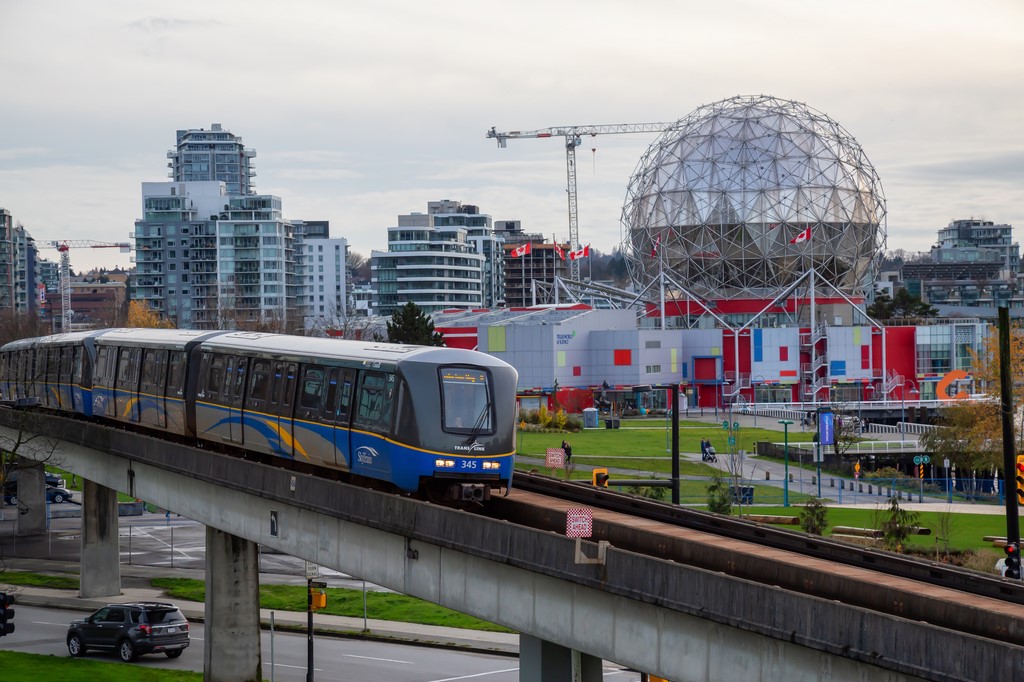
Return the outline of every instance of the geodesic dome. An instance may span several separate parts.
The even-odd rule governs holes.
[[[885,201],[878,176],[856,140],[835,121],[801,103],[764,96],[738,96],[699,108],[662,133],[643,155],[630,182],[622,212],[623,252],[634,284],[642,289],[658,276],[660,267],[683,287],[702,298],[772,298],[813,266],[819,275],[845,293],[861,292],[875,277],[876,257],[886,246]]]

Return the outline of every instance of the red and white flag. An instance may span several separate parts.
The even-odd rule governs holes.
[[[790,240],[790,244],[796,244],[808,241],[811,239],[811,226],[809,226],[803,230]]]
[[[527,241],[527,243],[514,249],[512,249],[510,255],[514,258],[522,257],[531,253],[531,243]]]
[[[566,256],[564,251],[556,242],[554,245],[554,249],[556,253],[561,260],[566,260]]]
[[[577,260],[586,257],[590,256],[589,248],[589,244],[579,249],[574,251],[570,251],[568,255],[568,260]]]
[[[652,257],[656,257],[660,244],[660,239],[662,235],[658,234],[652,247],[651,254]]]

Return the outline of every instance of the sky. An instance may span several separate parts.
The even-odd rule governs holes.
[[[293,0],[289,2],[105,0],[0,0],[0,202],[35,238],[46,258],[58,258],[47,240],[128,241],[141,214],[141,182],[167,181],[167,153],[175,144],[175,130],[224,126],[255,151],[256,191],[281,197],[286,219],[330,219],[331,233],[365,256],[386,248],[386,230],[400,215],[426,211],[427,201],[450,199],[476,205],[495,220],[521,220],[525,231],[565,240],[569,234],[563,138],[512,140],[501,150],[485,131],[533,130],[557,126],[678,121],[700,106],[738,95],[765,94],[804,103],[837,121],[858,140],[881,179],[887,203],[888,249],[927,250],[951,219],[975,217],[1024,228],[1024,4],[1016,0],[862,0],[856,3],[815,0],[629,0],[522,0],[498,3],[487,0]],[[607,253],[621,243],[620,215],[629,181],[655,134],[623,134],[587,139],[577,151],[580,242]],[[72,268],[128,267],[130,255],[108,248],[77,248],[71,251]]]

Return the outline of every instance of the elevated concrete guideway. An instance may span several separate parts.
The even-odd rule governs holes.
[[[563,681],[577,651],[582,682],[596,682],[594,661],[602,658],[680,682],[687,680],[858,679],[893,680],[1009,679],[1024,659],[1021,648],[737,579],[725,575],[610,548],[604,566],[575,564],[575,543],[567,538],[469,514],[229,458],[151,438],[62,419],[0,410],[0,436],[21,428],[56,439],[60,465],[103,486],[123,490],[208,525],[208,552],[214,555],[206,569],[212,590],[233,579],[245,587],[228,595],[237,622],[229,623],[207,604],[207,616],[215,626],[250,629],[257,648],[243,651],[258,663],[257,616],[249,619],[258,578],[246,559],[249,545],[259,544],[521,631],[521,679],[533,682]]]

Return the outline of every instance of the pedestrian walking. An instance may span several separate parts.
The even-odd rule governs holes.
[[[562,442],[562,448],[564,452],[566,465],[571,464],[572,450],[571,445],[568,441],[564,440]]]

